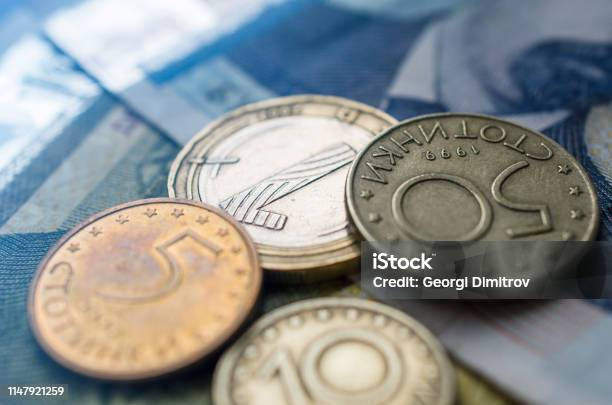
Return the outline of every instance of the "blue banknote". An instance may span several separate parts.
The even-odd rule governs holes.
[[[351,97],[374,105],[386,107],[399,116],[413,115],[420,103],[422,109],[469,111],[519,116],[541,128],[560,120],[569,109],[587,107],[607,99],[610,87],[609,69],[610,41],[607,29],[610,11],[605,0],[591,1],[588,7],[575,8],[572,1],[539,0],[527,7],[515,7],[512,1],[393,1],[369,2],[361,0],[298,1],[257,1],[256,11],[226,17],[236,20],[237,29],[227,31],[219,27],[217,41],[199,41],[188,32],[162,32],[161,40],[154,30],[159,23],[154,2],[146,7],[119,7],[102,0],[86,0],[73,7],[67,7],[52,15],[46,25],[48,35],[104,84],[130,102],[145,105],[146,90],[176,96],[190,106],[180,119],[205,112],[203,104],[192,101],[208,96],[206,104],[219,103],[218,90],[228,94],[228,108],[240,102],[239,91],[245,99],[258,97],[257,90],[248,89],[242,82],[232,90],[231,82],[234,77],[251,80],[273,94],[290,94],[300,92],[319,92]],[[234,71],[210,71],[209,80],[202,82],[208,63],[218,57]],[[123,9],[130,21],[138,21],[137,28],[111,23],[118,9]],[[170,113],[154,114],[152,110],[146,116],[161,126],[163,121],[172,120]],[[189,95],[172,85],[177,81],[195,86]],[[189,17],[174,16],[173,24],[194,24]],[[224,89],[215,73],[227,76],[228,88]],[[173,47],[178,40],[184,43],[179,57]],[[149,84],[140,96],[137,90],[141,82]],[[176,132],[179,140],[184,134]],[[202,23],[202,30],[210,25]]]
[[[134,394],[74,375],[60,367],[46,356],[34,340],[27,322],[27,303],[28,286],[39,261],[66,230],[95,212],[118,203],[144,197],[165,195],[165,182],[169,164],[179,149],[166,137],[145,124],[92,81],[40,34],[38,17],[17,5],[0,13],[0,276],[0,384],[3,388],[0,403],[20,402],[19,398],[8,398],[4,392],[6,385],[27,384],[68,384],[68,396],[55,402],[89,403],[128,402]],[[159,393],[151,396],[150,403],[172,397],[173,384],[167,394]],[[193,396],[193,402],[203,403],[200,389]],[[190,397],[182,391],[180,396],[186,404]],[[197,384],[189,384],[190,390],[196,391]],[[41,403],[41,399],[30,399],[35,403]]]
[[[40,398],[8,398],[5,391],[7,385],[66,385],[67,396],[43,399],[45,403],[102,404],[146,403],[151,404],[210,404],[211,367],[202,367],[185,374],[163,380],[164,384],[154,383],[131,385],[106,383],[77,375],[59,365],[45,354],[33,337],[27,320],[27,298],[31,279],[41,259],[67,230],[94,213],[117,204],[141,198],[165,196],[167,172],[180,147],[167,137],[154,129],[93,82],[39,33],[37,15],[16,7],[0,17],[0,27],[6,27],[0,34],[0,87],[4,91],[0,98],[0,133],[2,137],[0,174],[4,180],[0,189],[0,379],[0,403],[42,403]],[[265,311],[298,299],[330,293],[347,285],[348,281],[341,280],[322,286],[269,290],[261,307]]]
[[[608,404],[612,395],[608,377],[612,364],[612,355],[609,351],[609,337],[612,333],[612,317],[601,309],[578,300],[493,302],[484,303],[476,302],[453,303],[425,300],[399,302],[396,306],[409,313],[429,327],[460,362],[468,365],[473,370],[492,379],[497,386],[510,393],[520,403],[555,404]]]
[[[2,207],[0,214],[0,224],[5,222],[37,188],[48,172],[63,161],[64,153],[52,155],[48,152],[50,145],[62,145],[67,153],[76,141],[70,128],[82,111],[89,108],[102,91],[95,83],[82,73],[75,71],[71,60],[60,54],[32,28],[36,26],[36,20],[23,10],[15,9],[7,13],[0,28],[0,200]]]
[[[246,103],[278,95],[302,93],[326,93],[355,99],[380,107],[401,119],[424,113],[443,111],[481,112],[503,116],[543,131],[567,148],[584,165],[596,185],[601,205],[600,239],[612,239],[612,33],[609,28],[612,12],[606,0],[592,0],[580,7],[568,0],[536,0],[521,8],[514,1],[438,0],[328,0],[186,1],[172,7],[161,1],[95,0],[10,1],[0,15],[0,233],[0,384],[67,384],[71,403],[210,403],[210,368],[205,368],[155,384],[128,386],[102,383],[72,374],[48,358],[35,342],[26,323],[26,300],[30,279],[43,255],[68,229],[94,212],[134,199],[166,195],[165,184],[169,166],[180,147],[199,128],[222,113]],[[609,314],[584,303],[564,304],[533,313],[526,308],[501,319],[502,326],[490,323],[490,312],[455,316],[454,311],[428,312],[420,318],[438,333],[453,355],[520,399],[534,401],[582,399],[596,404],[609,397],[608,386],[600,379],[581,379],[579,375],[607,344],[612,322]],[[302,297],[333,293],[342,283],[329,286],[267,292],[264,311]],[[574,333],[565,346],[554,346],[544,356],[537,353],[545,342],[565,333]],[[536,328],[517,346],[515,336],[525,332],[523,323],[535,325],[556,318],[551,328]],[[501,369],[493,360],[498,357],[520,359],[516,367]],[[596,375],[610,375],[612,362],[601,355]],[[609,302],[597,302],[602,309],[612,311]],[[421,309],[409,307],[404,309],[417,315]],[[444,328],[432,321],[449,320]],[[539,391],[534,381],[547,382]]]
[[[236,17],[203,40],[189,33],[171,31],[160,36],[143,34],[159,27],[154,1],[147,7],[124,7],[126,15],[139,21],[139,29],[111,25],[108,36],[100,35],[100,14],[114,10],[102,0],[87,0],[51,14],[45,26],[50,39],[75,59],[104,86],[179,143],[184,143],[194,132],[221,113],[243,104],[272,96],[302,93],[325,93],[356,99],[380,107],[401,119],[424,113],[444,111],[478,112],[499,115],[540,130],[559,142],[580,160],[596,183],[602,207],[601,239],[612,238],[610,163],[610,116],[600,110],[612,99],[612,36],[609,30],[612,11],[606,0],[593,0],[583,7],[576,7],[571,0],[536,0],[527,7],[517,7],[513,1],[397,1],[368,2],[361,0],[297,1],[256,1],[257,5]],[[187,44],[169,52],[178,37]],[[171,17],[190,26],[190,16]],[[87,22],[76,36],[76,21]],[[215,23],[203,23],[201,29],[207,29]],[[597,114],[598,129],[591,123]]]
[[[255,19],[268,6],[279,3],[283,0],[237,0],[215,1],[184,0],[178,7],[168,7],[164,0],[110,0],[95,0],[81,2],[58,10],[47,18],[46,31],[55,43],[76,59],[82,67],[94,76],[109,90],[118,95],[132,108],[180,143],[184,143],[200,127],[228,107],[272,95],[227,63],[203,63],[198,69],[187,72],[182,79],[167,83],[152,80],[150,76],[171,66],[182,63],[203,46],[210,45],[223,36],[233,32],[248,21]]]

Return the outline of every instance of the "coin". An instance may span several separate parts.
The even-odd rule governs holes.
[[[213,377],[213,400],[216,405],[241,404],[352,404],[359,405],[423,403],[428,404],[453,404],[455,389],[454,372],[443,348],[428,330],[412,318],[402,312],[385,305],[361,299],[347,298],[319,298],[291,304],[269,313],[255,323],[220,359]]]
[[[558,144],[544,135],[513,123],[489,116],[451,113],[424,116],[402,122],[388,129],[361,151],[350,170],[346,188],[348,209],[356,226],[364,237],[369,241],[420,240],[452,240],[456,241],[525,239],[542,240],[589,240],[595,238],[598,226],[599,214],[596,192],[586,172],[574,158]]]
[[[396,122],[392,117],[370,106],[336,97],[307,95],[280,98],[248,105],[226,115],[202,130],[182,150],[172,165],[168,181],[169,195],[202,201],[220,207],[244,224],[256,243],[263,266],[277,279],[305,281],[332,277],[354,266],[359,255],[359,245],[354,231],[349,224],[344,198],[344,186],[349,166],[359,150],[383,129]]]
[[[83,374],[105,379],[128,380],[155,377],[189,365],[212,353],[237,331],[253,309],[261,287],[262,275],[254,246],[241,226],[220,210],[190,201],[163,199],[148,199],[117,206],[96,215],[76,227],[58,242],[39,266],[30,290],[29,307],[30,323],[36,337],[44,349],[61,364]]]

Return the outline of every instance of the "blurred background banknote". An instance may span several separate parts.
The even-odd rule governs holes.
[[[385,1],[347,0],[311,1],[253,0],[164,2],[160,1],[57,0],[43,1],[6,1],[0,11],[0,360],[0,384],[69,384],[69,400],[80,403],[201,403],[209,400],[210,372],[205,369],[173,379],[163,386],[152,384],[125,386],[101,383],[69,373],[45,356],[31,335],[26,318],[26,301],[30,278],[47,250],[71,227],[100,209],[138,198],[167,195],[166,180],[170,164],[180,148],[201,126],[234,107],[271,96],[304,93],[324,93],[352,98],[384,109],[399,119],[436,111],[482,112],[506,117],[546,133],[570,151],[585,166],[597,189],[601,210],[600,240],[612,240],[612,53],[611,8],[606,0],[585,2],[578,7],[570,0],[533,1],[523,6],[511,1]],[[612,369],[612,360],[607,343],[612,333],[612,306],[607,302],[560,301],[552,303],[489,304],[397,303],[436,331],[455,359],[516,399],[533,402],[606,403],[612,396],[612,387],[605,382]],[[360,294],[343,281],[268,293],[263,304],[263,311],[302,297],[340,293]],[[459,396],[469,402],[492,403],[488,388],[466,374],[458,380],[473,393]]]
[[[224,112],[237,106],[273,96],[301,93],[322,93],[346,97],[378,106],[400,119],[424,113],[444,111],[477,112],[501,116],[540,130],[561,143],[581,161],[597,185],[603,208],[610,205],[610,162],[609,109],[606,105],[612,92],[612,48],[609,22],[612,12],[606,0],[593,0],[583,7],[576,7],[571,0],[540,0],[522,8],[509,1],[376,1],[354,0],[304,1],[259,0],[247,2],[248,7],[236,7],[237,1],[187,1],[185,6],[170,8],[161,1],[117,3],[104,0],[86,0],[51,14],[45,23],[45,34],[94,78],[152,124],[179,143],[184,143],[201,127]],[[603,209],[602,239],[612,234],[610,209]]]

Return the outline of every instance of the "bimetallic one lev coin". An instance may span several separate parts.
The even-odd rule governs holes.
[[[415,240],[453,240],[457,241],[530,239],[541,240],[590,240],[596,236],[599,217],[597,198],[594,188],[586,172],[570,154],[548,137],[513,123],[488,116],[465,114],[435,114],[404,121],[390,128],[364,148],[351,168],[346,188],[348,208],[356,226],[365,238],[372,241]]]
[[[79,225],[59,241],[39,266],[30,290],[29,313],[32,329],[43,348],[60,363],[80,373],[104,379],[129,380],[155,377],[194,363],[220,348],[240,327],[254,308],[262,284],[262,274],[254,246],[241,226],[221,210],[190,201],[163,199],[149,199],[118,206],[98,214]]]
[[[356,262],[359,255],[359,246],[349,222],[345,206],[344,187],[349,167],[356,155],[375,135],[396,122],[392,117],[370,106],[337,97],[307,95],[280,98],[248,105],[226,115],[205,128],[180,152],[172,166],[168,181],[169,195],[202,201],[220,207],[246,226],[256,243],[264,268],[272,270],[277,279],[319,279],[332,277]]]
[[[455,379],[454,372],[443,348],[429,331],[411,317],[389,306],[361,299],[343,298],[324,298],[301,301],[281,308],[266,315],[258,321],[231,347],[225,352],[217,365],[213,379],[213,399],[216,405],[297,404],[349,404],[353,405],[400,404],[453,404],[455,396]]]

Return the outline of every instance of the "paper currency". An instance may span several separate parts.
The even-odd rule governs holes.
[[[18,9],[4,15],[0,39],[0,193],[4,193],[12,182],[19,180],[19,176],[28,176],[31,183],[35,180],[24,172],[44,151],[48,145],[65,141],[61,136],[77,115],[89,106],[99,96],[101,89],[81,72],[77,72],[72,61],[59,53],[46,41],[31,28],[37,21],[25,11]],[[4,206],[2,217],[10,214],[10,208]],[[19,201],[19,196],[10,200],[13,204]]]
[[[95,25],[98,15],[111,7],[100,10],[100,0],[89,0],[82,5],[59,13],[50,19],[46,30],[52,38],[78,60],[95,76],[125,99],[140,105],[145,116],[161,125],[172,117],[168,114],[154,114],[154,105],[145,101],[148,92],[162,94],[179,82],[183,82],[197,71],[206,71],[211,60],[220,61],[233,69],[226,80],[243,77],[275,94],[281,95],[299,92],[331,93],[390,108],[400,119],[414,113],[419,105],[430,110],[449,109],[507,115],[537,129],[543,129],[564,118],[573,107],[599,101],[611,84],[606,74],[597,79],[588,72],[604,68],[606,49],[600,45],[601,41],[610,41],[606,29],[609,18],[605,0],[599,0],[577,11],[570,1],[538,0],[530,8],[516,7],[509,1],[479,2],[456,1],[416,2],[399,6],[394,0],[371,4],[358,0],[320,2],[254,2],[258,12],[231,13],[236,32],[229,33],[220,26],[201,24],[226,40],[220,44],[201,41],[200,50],[181,53],[182,63],[163,61],[156,63],[156,69],[141,69],[145,77],[130,79],[130,85],[114,85],[120,76],[113,73],[116,66],[127,64],[132,57],[126,52],[103,48],[103,41],[97,40]],[[134,20],[155,22],[155,7],[140,8],[122,3],[122,10]],[[142,41],[154,42],[144,31],[125,32],[115,26],[116,39],[125,39],[135,35]],[[535,61],[548,68],[537,77],[524,73]],[[174,37],[194,48],[192,34],[173,31]],[[75,21],[92,21],[91,28],[74,36]],[[563,96],[583,84],[585,90],[578,99]],[[158,46],[171,55],[176,55],[169,41],[160,41]],[[95,61],[100,58],[110,61],[111,68],[103,70]],[[178,95],[179,99],[194,108],[193,96]],[[180,117],[198,120],[196,107]],[[538,96],[538,89],[555,89],[551,96]],[[555,79],[561,75],[570,75],[573,80],[561,82]],[[380,47],[374,42],[393,43],[394,47]],[[539,29],[518,29],[527,25],[537,24]],[[248,90],[242,82],[243,91],[258,95],[254,89]],[[223,92],[240,91],[227,85]],[[576,60],[584,69],[572,69]],[[503,47],[498,46],[499,38],[506,38]],[[441,11],[448,13],[442,19],[436,13]],[[134,81],[143,83],[140,93]],[[472,36],[481,39],[476,43],[470,40]],[[359,86],[351,86],[363,76]],[[561,63],[550,64],[553,57]],[[559,36],[567,40],[554,42]],[[478,76],[483,69],[487,74]]]
[[[179,142],[184,143],[207,122],[214,118],[220,107],[224,109],[268,96],[268,92],[243,74],[229,62],[218,60],[187,71],[180,67],[200,49],[255,17],[267,6],[280,0],[233,1],[183,1],[179,7],[167,7],[164,1],[148,1],[94,0],[83,2],[70,8],[60,10],[47,21],[47,31],[58,45],[74,57],[109,90],[122,97],[129,105]],[[217,81],[199,80],[203,77],[216,77]],[[176,77],[176,70],[186,73]],[[223,71],[222,75],[214,74]]]
[[[548,134],[576,156],[596,183],[602,206],[610,207],[612,193],[609,179],[602,176],[601,164],[590,165],[591,154],[602,148],[610,150],[606,138],[587,138],[593,143],[585,148],[583,109],[609,101],[612,85],[609,63],[612,39],[607,28],[612,13],[605,0],[596,0],[577,10],[572,1],[539,0],[527,7],[518,7],[508,0],[411,2],[400,7],[396,1],[366,2],[359,0],[337,0],[326,2],[286,2],[262,5],[256,13],[249,14],[212,42],[206,42],[196,51],[181,54],[180,62],[160,63],[136,84],[115,93],[179,142],[183,142],[214,115],[262,98],[299,93],[324,93],[355,99],[381,108],[401,119],[424,113],[455,110],[495,114]],[[99,18],[86,6],[101,0],[89,0],[79,7],[68,7],[50,18],[45,30],[50,37],[104,84],[106,79],[89,66],[93,56],[106,54],[105,48],[84,46],[79,39],[69,35],[76,23]],[[600,238],[612,238],[612,217],[603,214]],[[174,112],[167,105],[182,106]]]
[[[173,19],[158,19],[160,12],[152,12],[154,24],[140,24],[165,35],[162,48],[151,48],[151,59],[131,48],[105,53],[113,47],[96,44],[95,48],[108,66],[130,60],[130,49],[139,56],[136,77],[144,72],[144,80],[115,93],[133,108],[128,110],[109,96],[81,90],[82,74],[59,75],[61,86],[45,87],[45,97],[60,114],[39,115],[30,99],[27,112],[40,127],[59,131],[36,130],[35,139],[56,139],[34,153],[22,143],[13,156],[24,156],[25,164],[0,192],[2,224],[0,235],[0,361],[8,372],[0,374],[0,383],[70,383],[71,400],[81,403],[200,403],[208,401],[210,374],[199,370],[180,380],[167,381],[163,386],[123,387],[104,385],[74,376],[47,359],[33,340],[22,315],[29,278],[44,254],[66,230],[94,212],[131,199],[164,195],[168,166],[179,148],[132,114],[136,110],[150,122],[183,140],[194,134],[189,129],[239,105],[267,97],[298,92],[320,92],[352,98],[381,107],[401,118],[420,113],[460,108],[510,117],[547,134],[569,150],[586,169],[598,192],[602,214],[599,239],[612,238],[609,125],[610,69],[609,6],[596,0],[579,9],[570,1],[537,1],[524,9],[509,1],[416,1],[407,5],[398,1],[335,0],[326,2],[274,3],[271,8],[257,9],[210,41],[198,36],[198,24],[179,25],[174,34],[171,28],[154,26]],[[610,359],[605,358],[609,315],[598,311],[597,322],[579,323],[593,312],[589,304],[579,304],[588,309],[546,308],[536,318],[526,309],[500,320],[521,319],[511,338],[497,326],[461,328],[461,317],[454,321],[443,341],[452,352],[519,399],[545,399],[559,385],[569,398],[595,402],[609,394],[601,376],[609,375]],[[538,346],[566,334],[580,337],[555,346],[552,355],[537,355],[514,340],[524,332],[527,324],[529,333],[538,335]],[[323,286],[309,290],[276,291],[263,305],[267,310],[286,299],[324,294]],[[90,11],[46,29],[52,39],[56,30],[87,28],[97,16]],[[15,31],[2,14],[0,53],[17,43]],[[85,2],[52,1],[45,8],[60,13],[86,9]],[[109,35],[113,42],[142,43],[147,36],[135,29],[128,35]],[[562,327],[539,329],[539,325],[555,318],[568,318],[566,324],[580,325],[579,330]],[[71,49],[68,53],[106,87],[111,88]],[[69,88],[69,97],[48,94],[50,88]],[[503,358],[514,366],[501,370],[491,359]],[[474,331],[483,336],[484,347],[477,346]],[[1,122],[15,127],[14,113]],[[196,34],[183,37],[186,25]],[[62,38],[80,45],[78,38]],[[145,10],[150,5],[133,2]],[[168,101],[181,108],[169,109]],[[203,17],[197,10],[191,16]]]
[[[419,301],[396,302],[395,306],[407,311],[431,329],[457,359],[489,378],[498,386],[511,393],[514,398],[531,403],[549,403],[568,404],[583,403],[606,404],[612,395],[612,390],[606,378],[612,363],[612,357],[608,353],[608,338],[612,332],[612,319],[608,313],[589,304],[576,300],[537,302],[464,303],[460,305]]]
[[[584,130],[585,142],[588,152],[594,163],[609,183],[612,183],[612,104],[605,104],[595,106],[590,110],[587,116]]]
[[[2,206],[0,213],[0,233],[49,232],[68,228],[94,212],[131,199],[154,195],[164,195],[165,174],[157,180],[155,167],[161,156],[171,159],[178,149],[161,135],[143,124],[76,68],[72,61],[59,53],[37,31],[38,19],[24,8],[16,8],[3,15],[0,34],[1,103],[0,122],[0,199]],[[97,199],[92,199],[90,195],[96,189],[102,191]],[[122,162],[123,170],[111,172],[118,162]],[[166,171],[167,160],[163,160],[162,171]],[[154,181],[161,181],[154,193]],[[128,153],[138,147],[139,153]],[[118,184],[112,186],[107,183],[114,181]],[[107,187],[114,187],[110,193]]]

